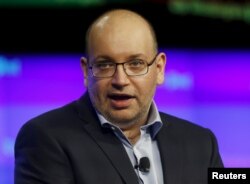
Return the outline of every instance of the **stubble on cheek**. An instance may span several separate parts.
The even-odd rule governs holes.
[[[144,121],[146,121],[149,109],[148,105],[140,103],[137,101],[136,100],[132,106],[126,109],[121,110],[113,109],[112,107],[108,106],[108,108],[103,108],[103,114],[106,119],[112,123],[113,123],[119,126],[120,128],[132,125],[138,123],[142,124],[142,120],[145,123]]]

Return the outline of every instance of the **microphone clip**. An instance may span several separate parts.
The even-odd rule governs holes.
[[[150,170],[150,162],[148,157],[143,157],[139,160],[139,164],[137,165],[135,165],[135,169],[138,169],[138,167],[140,171],[146,173],[148,173]]]

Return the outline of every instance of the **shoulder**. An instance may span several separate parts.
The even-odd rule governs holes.
[[[200,138],[201,140],[204,139],[214,139],[214,135],[210,129],[203,127],[187,120],[182,119],[165,113],[160,112],[160,115],[166,129],[171,131],[168,131],[172,133],[176,136],[181,137],[182,137],[186,139],[196,139]]]
[[[181,145],[183,153],[185,153],[186,161],[193,163],[197,160],[203,160],[208,162],[206,166],[213,167],[224,167],[219,153],[218,145],[216,137],[213,132],[209,129],[180,118],[163,113],[159,113],[162,119],[164,125],[159,133],[159,139],[163,142],[167,142],[172,141],[174,146],[179,146]],[[186,164],[189,165],[190,163]]]
[[[51,127],[56,126],[59,124],[62,126],[63,124],[68,122],[69,120],[72,121],[77,117],[77,112],[75,108],[75,105],[76,101],[75,101],[60,107],[56,108],[41,114],[31,119],[23,125],[26,126],[33,124],[39,126]]]
[[[66,130],[71,128],[74,123],[72,123],[77,121],[77,112],[75,109],[75,105],[75,101],[68,104],[58,108],[49,111],[39,115],[31,119],[25,123],[23,125],[20,129],[18,134],[17,139],[23,136],[30,136],[30,138],[34,137],[34,138],[42,135],[54,135],[60,132],[61,135],[65,130]]]
[[[190,129],[195,131],[196,130],[202,130],[205,128],[192,122],[178,117],[161,112],[160,111],[160,116],[163,122],[167,126],[171,128],[186,129]]]

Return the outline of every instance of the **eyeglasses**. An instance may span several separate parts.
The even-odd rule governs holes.
[[[117,69],[117,65],[122,65],[125,72],[128,76],[138,76],[147,74],[150,66],[154,63],[156,58],[158,54],[156,54],[156,55],[148,64],[148,62],[141,59],[133,59],[129,61],[121,63],[117,63],[110,61],[102,61],[93,63],[92,66],[89,66],[89,69],[91,69],[93,76],[97,77],[98,78],[102,78],[113,77]]]

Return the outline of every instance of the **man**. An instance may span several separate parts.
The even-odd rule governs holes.
[[[86,37],[88,58],[81,58],[81,64],[84,75],[84,82],[88,92],[78,100],[61,108],[51,111],[33,119],[24,125],[17,136],[15,147],[15,184],[29,183],[66,184],[120,184],[124,183],[131,184],[143,183],[148,184],[170,184],[207,183],[207,167],[219,167],[223,166],[218,150],[216,139],[211,131],[175,117],[159,112],[153,98],[157,85],[163,83],[166,60],[166,54],[157,52],[157,43],[153,29],[146,20],[134,12],[126,10],[113,10],[101,15],[89,28]]]

